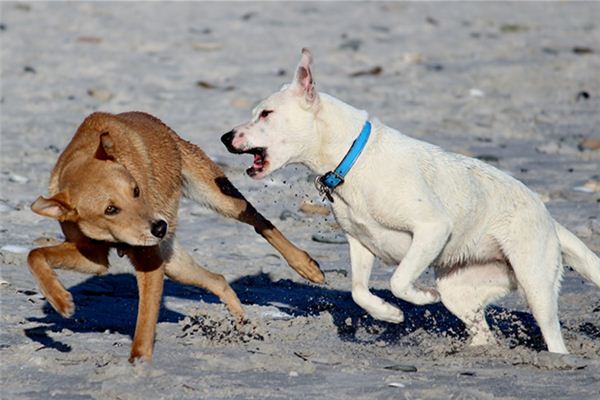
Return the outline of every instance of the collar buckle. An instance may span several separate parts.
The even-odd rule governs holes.
[[[323,179],[324,179],[326,175],[321,175],[316,177],[314,183],[319,195],[323,196],[323,200],[327,199],[328,200],[333,203],[335,201],[334,200],[332,196],[332,189],[323,183]]]

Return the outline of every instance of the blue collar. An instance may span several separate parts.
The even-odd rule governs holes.
[[[325,195],[333,203],[333,199],[331,193],[339,186],[344,183],[344,178],[350,170],[362,152],[371,134],[371,123],[367,119],[359,135],[355,140],[347,153],[343,159],[335,169],[334,171],[330,171],[321,176],[317,177],[315,184],[320,194]]]

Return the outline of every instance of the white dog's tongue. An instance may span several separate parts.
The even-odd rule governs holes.
[[[254,154],[254,161],[253,166],[255,169],[259,169],[263,167],[264,160],[262,156],[259,154]]]

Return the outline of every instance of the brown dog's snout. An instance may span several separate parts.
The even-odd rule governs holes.
[[[153,221],[151,228],[151,234],[160,239],[162,239],[166,234],[168,226],[167,222],[163,220]]]
[[[231,130],[223,135],[222,134],[221,140],[224,145],[225,145],[229,152],[234,153],[240,153],[239,149],[234,148],[232,143],[236,133],[234,129]]]

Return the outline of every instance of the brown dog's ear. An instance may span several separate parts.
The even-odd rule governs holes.
[[[31,210],[37,214],[55,219],[61,221],[74,220],[78,217],[77,211],[69,204],[67,195],[64,193],[60,193],[50,198],[39,197],[31,204]]]
[[[95,154],[95,158],[102,160],[107,160],[114,161],[115,159],[116,151],[114,142],[109,132],[105,132],[100,135],[100,141],[99,145]]]
[[[300,95],[303,95],[309,103],[313,102],[317,97],[317,93],[315,89],[313,77],[311,69],[312,59],[312,53],[306,48],[302,48],[302,55],[296,71],[292,85]]]

